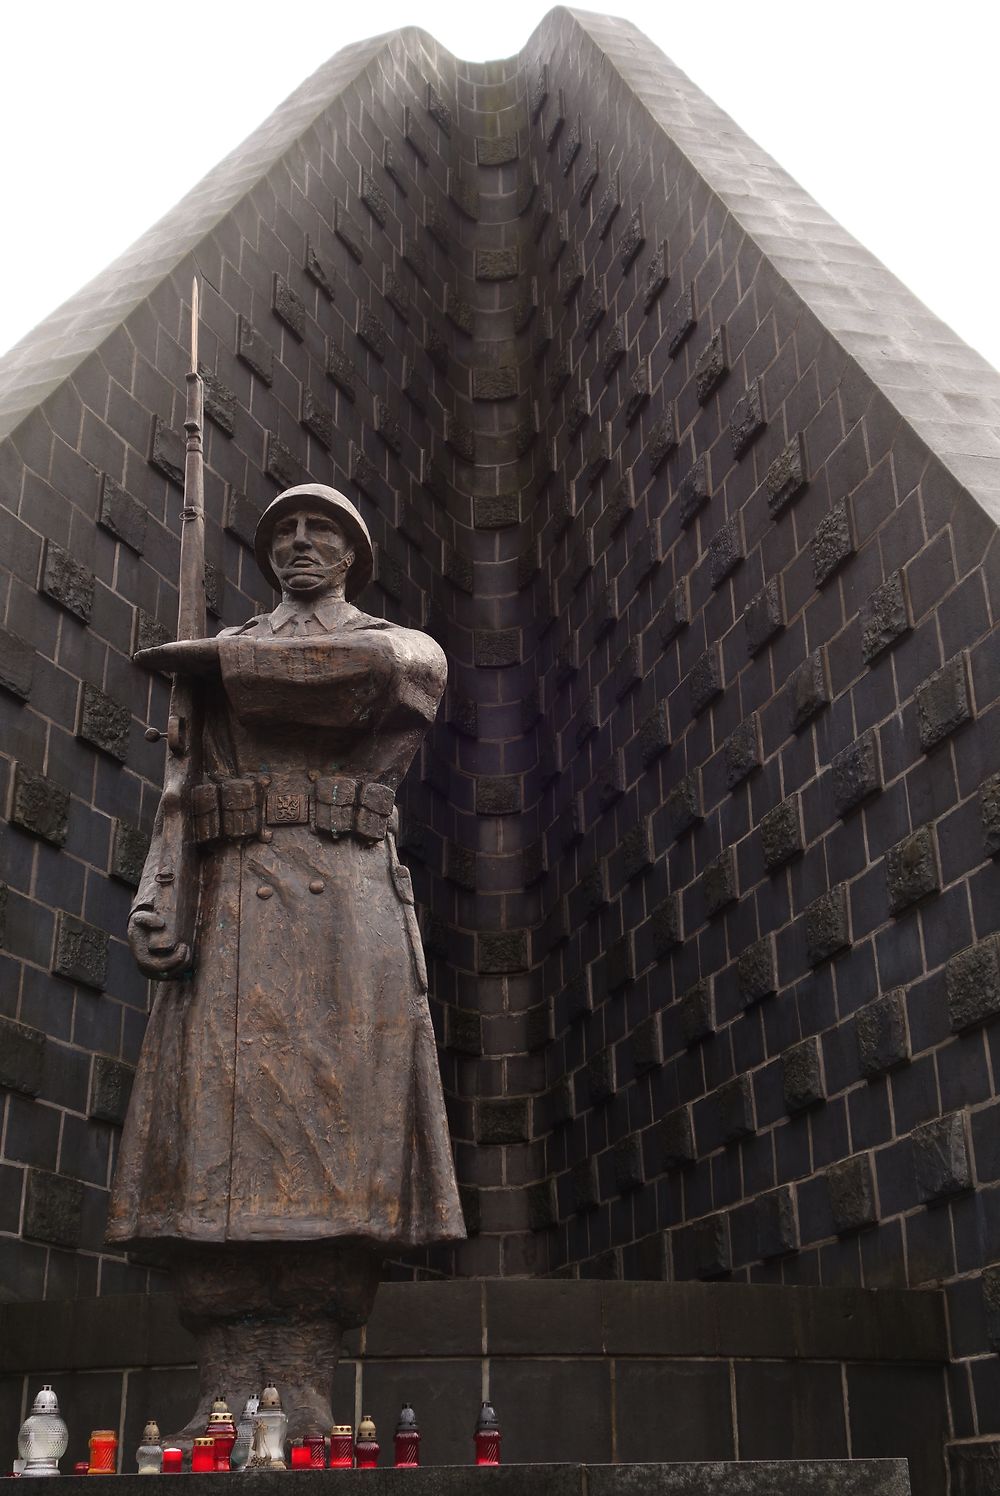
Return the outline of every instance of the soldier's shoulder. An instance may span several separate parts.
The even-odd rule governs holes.
[[[267,614],[255,614],[243,624],[225,627],[219,631],[217,637],[232,637],[264,631],[267,618]]]

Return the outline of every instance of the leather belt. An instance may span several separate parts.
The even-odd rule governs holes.
[[[201,844],[228,839],[241,839],[259,835],[264,827],[311,825],[316,832],[336,838],[349,834],[373,843],[385,838],[394,806],[394,791],[377,781],[357,780],[347,776],[320,776],[307,780],[278,775],[240,778],[206,782],[192,787],[190,804],[195,841]]]

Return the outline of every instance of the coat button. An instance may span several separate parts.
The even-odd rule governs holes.
[[[271,886],[262,884],[256,889],[257,897],[261,899],[269,899],[273,894],[274,890]]]
[[[263,828],[259,834],[260,843],[269,844],[273,841],[273,832],[268,828]]]
[[[310,881],[309,886],[310,893],[319,894],[323,892],[325,888],[324,879],[316,878]]]

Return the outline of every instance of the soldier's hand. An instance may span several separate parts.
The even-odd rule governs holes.
[[[190,947],[185,943],[175,943],[164,948],[162,940],[156,942],[158,947],[155,951],[150,948],[152,939],[165,928],[165,921],[152,910],[139,910],[130,917],[128,928],[128,940],[133,957],[142,972],[152,978],[167,979],[190,964]]]

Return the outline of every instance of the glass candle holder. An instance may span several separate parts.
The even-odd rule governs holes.
[[[206,1473],[215,1471],[215,1441],[213,1437],[207,1436],[195,1437],[193,1442],[191,1468],[193,1473]]]
[[[404,1404],[401,1410],[394,1437],[395,1467],[400,1468],[414,1468],[419,1466],[419,1455],[420,1435],[414,1411],[411,1405]]]
[[[282,1409],[279,1395],[273,1383],[268,1383],[263,1390],[256,1419],[263,1427],[265,1448],[272,1469],[285,1469],[284,1446],[288,1422],[287,1416]]]
[[[353,1429],[348,1425],[335,1425],[331,1428],[329,1464],[330,1468],[353,1468],[354,1460],[354,1452]]]
[[[140,1475],[161,1473],[163,1451],[160,1442],[160,1431],[155,1421],[151,1420],[144,1427],[142,1441],[136,1453],[137,1470]]]
[[[372,1469],[377,1467],[380,1447],[377,1441],[376,1427],[369,1414],[365,1414],[358,1428],[355,1443],[355,1457],[357,1469]]]
[[[303,1469],[310,1468],[311,1461],[310,1452],[307,1444],[301,1440],[296,1440],[291,1443],[290,1454],[290,1465],[292,1469]]]
[[[183,1451],[179,1447],[167,1446],[163,1450],[161,1470],[162,1474],[175,1473],[182,1473],[183,1465]]]
[[[87,1461],[79,1461],[74,1463],[73,1470],[73,1474],[77,1476],[82,1475],[87,1475],[89,1472],[89,1466]]]
[[[224,1397],[220,1394],[213,1402],[204,1436],[214,1438],[216,1467],[217,1471],[230,1471],[230,1456],[237,1437],[237,1429]]]
[[[496,1466],[500,1464],[500,1431],[496,1413],[491,1403],[483,1401],[477,1423],[474,1437],[475,1447],[475,1462],[477,1466]]]
[[[89,1441],[90,1459],[88,1469],[88,1474],[97,1474],[116,1473],[118,1439],[114,1430],[96,1430],[91,1433]]]
[[[247,1399],[237,1427],[237,1436],[230,1454],[230,1470],[242,1470],[248,1461],[253,1440],[253,1425],[259,1408],[260,1396],[254,1392]]]
[[[306,1436],[305,1442],[309,1452],[309,1468],[326,1468],[326,1447],[324,1437],[318,1432],[313,1431]]]
[[[19,1474],[27,1476],[59,1475],[59,1460],[65,1452],[68,1442],[68,1429],[60,1414],[57,1397],[50,1384],[45,1384],[35,1398],[31,1412],[22,1425],[18,1433]]]

